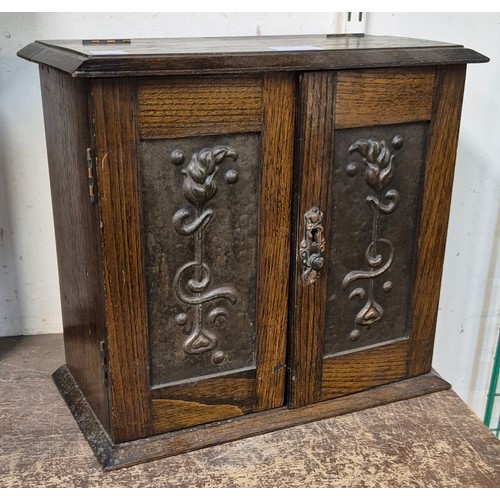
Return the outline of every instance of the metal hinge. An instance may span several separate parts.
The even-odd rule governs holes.
[[[95,183],[94,172],[94,164],[93,153],[91,148],[87,148],[87,166],[88,188],[89,198],[92,204],[96,203]]]
[[[105,386],[108,387],[108,361],[107,350],[105,341],[100,341],[100,347],[101,363],[103,374],[103,378]]]

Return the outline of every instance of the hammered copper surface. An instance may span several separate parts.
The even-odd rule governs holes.
[[[409,336],[409,304],[415,271],[415,248],[427,129],[427,123],[396,125],[338,130],[335,135],[335,154],[332,194],[332,217],[324,222],[331,225],[332,241],[326,243],[330,259],[328,267],[328,285],[324,353],[328,356]],[[353,279],[356,272],[379,270],[390,261],[391,252],[393,257],[387,270],[375,278]],[[380,263],[370,268],[366,255],[370,246],[376,239],[378,248],[372,257],[380,256]],[[368,168],[361,154],[370,155],[374,177],[368,182]],[[384,177],[384,166],[392,169],[391,175]],[[383,210],[376,209],[375,198],[383,204]]]
[[[150,339],[152,384],[157,385],[236,370],[255,367],[257,234],[258,188],[260,165],[259,134],[236,134],[222,136],[142,141],[141,146],[141,164],[143,211],[143,230],[149,335]],[[198,202],[199,211],[212,210],[211,220],[192,234],[182,234],[177,231],[173,220],[175,215],[184,209],[189,212],[188,223],[195,218],[195,207],[186,198],[183,186],[187,174],[181,172],[191,163],[194,156],[207,149],[219,151],[218,147],[230,148],[236,152],[237,159],[226,157],[216,166],[218,170],[213,178],[217,190]],[[219,296],[205,304],[193,306],[180,300],[175,277],[182,267],[197,260],[198,252],[210,273],[210,281],[206,293],[223,287],[230,299]],[[196,351],[188,341],[199,326],[197,321],[201,321],[208,336],[216,337],[215,347],[207,346]],[[227,310],[225,321],[210,316],[210,311]],[[194,339],[195,347],[203,346],[202,339]],[[203,230],[202,241],[194,242]],[[188,268],[184,282],[190,277]]]

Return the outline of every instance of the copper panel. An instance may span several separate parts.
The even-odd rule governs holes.
[[[330,261],[328,267],[328,283],[324,354],[328,356],[409,336],[409,316],[410,298],[415,272],[415,251],[427,127],[425,123],[351,129],[337,131],[335,137],[336,150],[332,191],[332,213],[330,218],[332,241],[326,243]]]
[[[260,134],[235,134],[222,136],[145,141],[141,145],[143,208],[143,222],[148,319],[151,351],[151,373],[153,386],[229,372],[235,370],[255,368],[256,348],[256,285],[257,263],[258,187],[260,171]]]

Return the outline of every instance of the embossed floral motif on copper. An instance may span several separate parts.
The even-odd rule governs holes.
[[[214,330],[228,315],[227,307],[219,306],[213,307],[207,312],[204,306],[217,299],[221,299],[231,304],[235,304],[237,300],[236,290],[231,286],[214,287],[210,288],[211,272],[209,265],[204,261],[204,233],[214,217],[214,211],[205,205],[216,195],[218,189],[217,178],[219,167],[225,159],[237,160],[237,153],[233,148],[225,146],[217,146],[213,148],[203,149],[193,154],[188,166],[181,171],[184,176],[182,191],[185,198],[191,206],[181,208],[173,215],[173,226],[180,235],[194,237],[194,258],[183,265],[176,272],[173,284],[173,289],[179,301],[186,305],[192,306],[192,315],[183,312],[176,314],[175,321],[180,326],[187,327],[187,338],[183,344],[184,351],[191,355],[197,355],[212,351],[212,362],[219,363],[225,359],[225,352],[216,349],[219,340]],[[181,166],[184,162],[184,153],[175,149],[171,154],[171,163]],[[231,169],[225,172],[224,180],[230,185],[238,181],[238,174],[236,170]]]
[[[366,302],[356,315],[354,321],[354,328],[350,333],[350,338],[354,341],[360,337],[362,329],[382,320],[384,316],[384,307],[377,301],[375,286],[378,278],[382,276],[390,267],[394,259],[395,250],[391,241],[380,234],[379,225],[380,217],[387,216],[397,209],[400,199],[400,193],[389,186],[394,173],[394,150],[400,149],[403,145],[403,138],[397,134],[392,140],[392,150],[383,140],[369,139],[359,139],[349,147],[349,154],[358,153],[363,163],[366,184],[370,187],[372,192],[364,199],[373,211],[371,240],[365,251],[364,258],[367,268],[360,270],[354,270],[345,275],[342,282],[343,289],[348,290],[351,284],[360,280],[368,280],[367,284],[352,289],[349,293],[349,300],[356,298]],[[356,175],[361,167],[355,162],[350,162],[346,169],[346,173],[351,177]],[[394,285],[391,281],[387,280],[382,283],[382,289],[385,293],[389,293]]]

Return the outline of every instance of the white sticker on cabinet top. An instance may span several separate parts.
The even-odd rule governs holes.
[[[95,55],[117,55],[128,54],[128,52],[123,50],[99,50],[95,51],[89,50],[88,52]]]
[[[322,50],[322,48],[320,47],[309,45],[291,45],[289,46],[278,46],[268,47],[272,50],[281,51],[297,51],[316,50]]]

